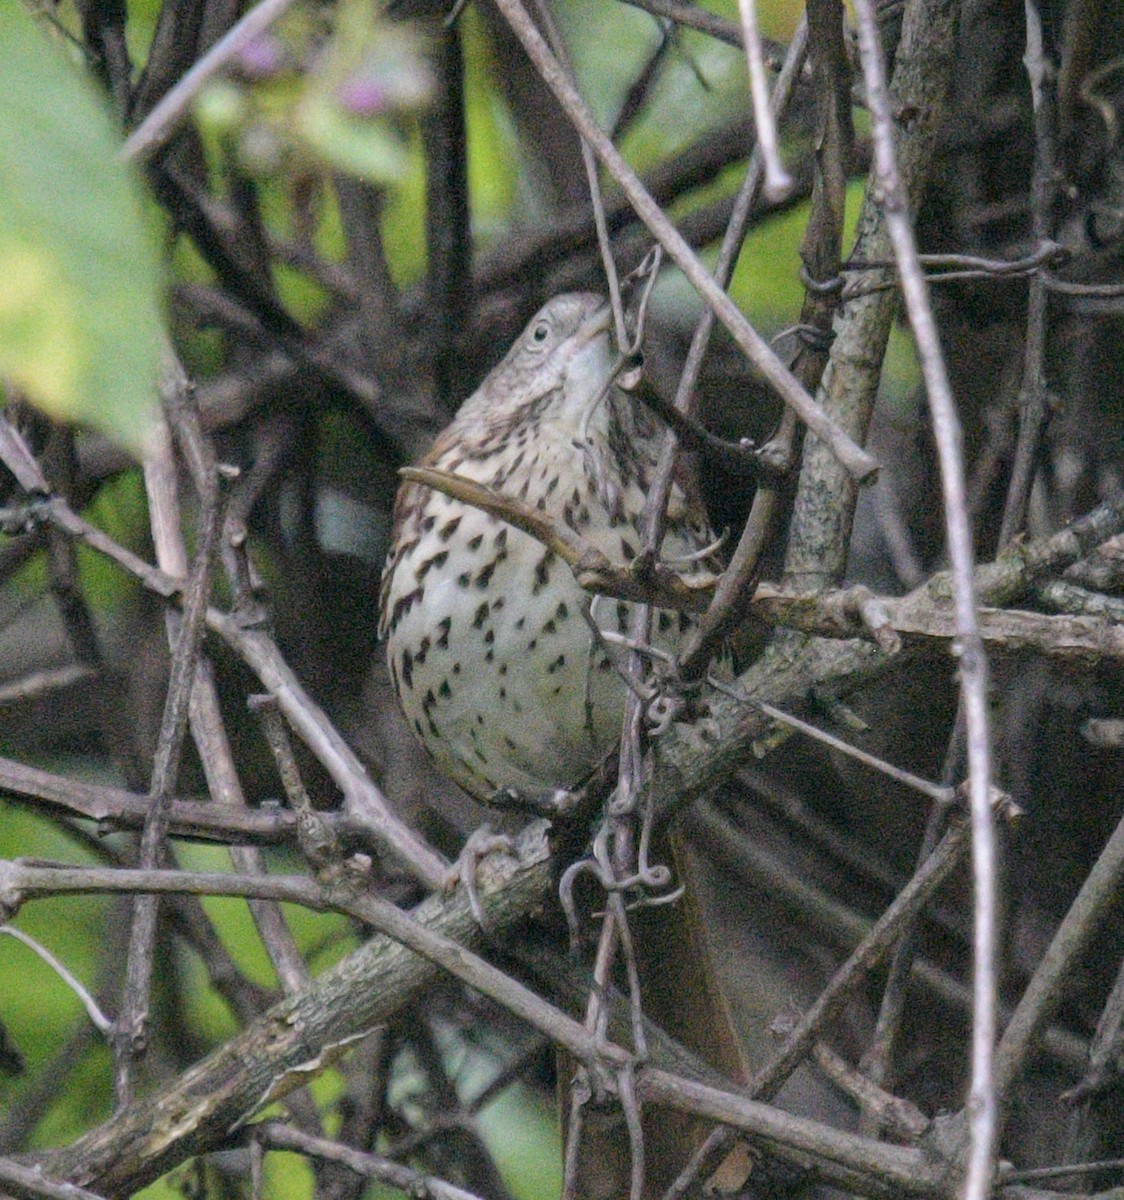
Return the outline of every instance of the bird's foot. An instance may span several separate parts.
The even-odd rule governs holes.
[[[443,883],[445,892],[450,895],[459,884],[464,886],[471,913],[479,926],[483,929],[487,928],[486,916],[478,886],[477,873],[481,862],[492,854],[499,853],[513,856],[515,851],[514,840],[509,836],[495,833],[486,823],[473,832],[466,841],[456,861],[448,868]]]

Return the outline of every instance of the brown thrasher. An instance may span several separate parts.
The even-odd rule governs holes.
[[[607,656],[616,650],[594,639],[582,611],[590,601],[568,566],[537,540],[491,515],[417,483],[405,483],[396,497],[392,542],[381,591],[380,632],[386,638],[389,669],[404,714],[438,766],[469,793],[486,802],[501,788],[539,797],[582,783],[619,736],[627,688]],[[566,525],[617,564],[627,563],[641,551],[641,515],[662,443],[663,429],[643,406],[614,383],[609,309],[598,295],[561,294],[544,306],[438,439],[423,464],[474,480],[541,511],[560,527]],[[692,934],[677,906],[658,908],[646,926],[651,961],[640,964],[652,1016],[705,1055],[736,1061],[712,1017],[709,972],[697,963]],[[716,572],[710,529],[693,489],[682,479],[671,486],[662,555],[688,577]],[[584,1199],[625,1194],[631,1166],[624,1128],[608,1128],[582,1140],[578,1192]],[[695,1142],[695,1123],[657,1113],[645,1118],[649,1189],[666,1186]],[[632,606],[604,599],[591,612],[601,630],[627,633]],[[691,621],[679,613],[658,612],[652,641],[672,651]]]
[[[536,795],[582,783],[619,735],[626,687],[582,616],[588,600],[569,567],[535,539],[486,513],[415,482],[400,487],[380,602],[380,633],[386,640],[389,669],[403,712],[439,768],[476,798],[486,800],[500,788]],[[437,440],[422,464],[477,481],[526,503],[573,530],[615,563],[626,564],[641,550],[640,518],[662,440],[662,428],[643,407],[614,384],[609,308],[597,294],[560,294],[543,307]],[[687,490],[672,486],[663,553],[690,574],[714,568],[703,551],[713,541],[703,511]],[[603,599],[592,615],[601,629],[627,633],[630,605]],[[660,611],[654,641],[673,648],[688,619]]]

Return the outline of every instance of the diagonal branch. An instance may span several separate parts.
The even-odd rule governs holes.
[[[716,281],[597,124],[519,0],[495,0],[499,8],[516,33],[533,62],[575,126],[620,185],[642,221],[725,326],[741,350],[815,434],[823,440],[852,477],[859,481],[873,474],[878,465],[873,457],[859,446],[822,411]]]
[[[338,907],[383,931],[296,994],[285,999],[171,1083],[139,1099],[67,1147],[42,1156],[45,1172],[116,1195],[137,1190],[192,1154],[221,1145],[231,1132],[273,1101],[302,1086],[337,1059],[350,1044],[365,1036],[434,982],[442,967],[536,1025],[547,1024],[550,1035],[584,1060],[621,1057],[624,1052],[596,1044],[577,1023],[469,951],[484,937],[462,889],[450,899],[431,897],[410,914],[367,894],[328,896],[312,880],[287,880],[290,900],[300,895],[311,907]],[[519,859],[491,857],[480,869],[481,896],[490,928],[500,934],[517,926],[527,912],[545,903],[554,887],[544,823],[538,821],[519,838]],[[240,877],[233,891],[277,898],[278,890],[269,877]],[[18,897],[19,881],[51,876],[51,869],[11,863],[5,866]],[[180,873],[155,872],[145,886],[183,887]],[[222,888],[224,876],[211,876],[207,887]],[[127,873],[107,871],[107,886]]]
[[[952,569],[962,704],[966,725],[972,834],[974,917],[974,994],[969,1111],[971,1136],[965,1192],[966,1200],[983,1200],[991,1186],[998,1133],[997,1100],[993,1062],[998,1000],[997,960],[998,912],[995,841],[990,804],[991,746],[988,704],[988,664],[977,616],[973,542],[967,504],[962,429],[952,393],[936,323],[917,250],[908,196],[903,188],[894,147],[894,127],[884,61],[874,9],[870,0],[856,0],[860,50],[872,118],[877,176],[884,191],[885,218],[926,387],[940,467],[946,533]]]

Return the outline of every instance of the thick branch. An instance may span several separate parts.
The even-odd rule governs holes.
[[[161,1090],[136,1101],[68,1147],[46,1154],[44,1167],[50,1174],[113,1195],[137,1191],[188,1156],[219,1146],[231,1132],[272,1101],[301,1086],[336,1060],[349,1044],[368,1034],[435,982],[440,968],[382,933],[315,980],[308,988],[285,1000]],[[509,930],[549,896],[553,885],[544,827],[540,822],[520,840],[520,859],[490,860],[481,870],[481,893],[489,926],[499,933]],[[412,921],[423,930],[460,944],[447,951],[468,958],[461,949],[483,937],[462,891],[449,900],[429,899],[414,912]],[[361,910],[364,897],[349,906]],[[400,913],[403,924],[412,918]]]

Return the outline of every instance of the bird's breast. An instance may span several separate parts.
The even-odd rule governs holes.
[[[382,613],[390,671],[405,715],[438,766],[473,794],[485,799],[500,786],[534,793],[578,784],[593,769],[619,734],[626,692],[604,646],[594,639],[584,614],[590,598],[578,585],[569,566],[534,538],[479,510],[428,489],[417,488],[398,531],[384,586]],[[639,553],[644,471],[637,462],[621,470],[618,453],[602,437],[591,443],[568,437],[543,437],[511,439],[503,453],[479,458],[456,446],[433,460],[434,466],[474,479],[542,511],[619,564],[626,564]],[[598,628],[624,634],[629,630],[630,605],[602,598],[593,609]],[[697,533],[677,528],[669,538],[668,554],[678,555],[704,545],[706,526],[700,521]],[[669,649],[675,646],[683,623],[677,614],[660,613],[655,638]]]

